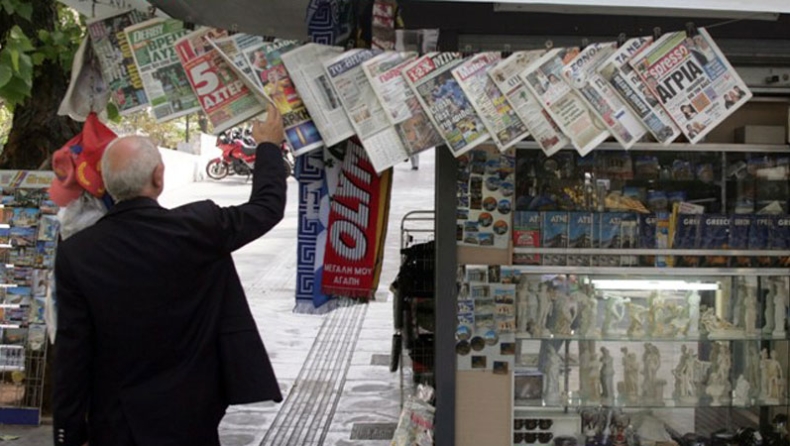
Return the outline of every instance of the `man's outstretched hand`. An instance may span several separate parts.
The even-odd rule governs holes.
[[[267,117],[265,121],[253,121],[252,133],[252,137],[258,145],[265,143],[272,143],[279,146],[285,139],[285,135],[281,116],[278,110],[273,104],[269,103],[267,110]]]

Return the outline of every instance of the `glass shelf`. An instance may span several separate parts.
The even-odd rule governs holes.
[[[790,339],[786,333],[784,336],[777,336],[766,334],[747,336],[743,333],[734,332],[726,334],[706,335],[702,334],[697,337],[630,337],[624,334],[619,334],[603,336],[587,337],[578,335],[564,336],[556,335],[534,336],[528,333],[516,333],[514,337],[518,340],[529,340],[540,341],[544,340],[561,341],[569,340],[572,341],[603,341],[626,342],[704,342],[727,341],[767,341],[786,340]]]
[[[790,400],[786,399],[769,401],[764,401],[756,399],[752,400],[749,404],[736,404],[729,402],[718,404],[711,404],[709,399],[698,401],[690,401],[684,402],[678,401],[672,398],[665,398],[659,401],[642,403],[638,402],[626,402],[618,399],[608,403],[605,403],[599,400],[585,400],[577,397],[573,397],[557,402],[548,402],[541,400],[532,400],[514,399],[514,410],[530,408],[577,408],[600,407],[614,407],[626,409],[687,408],[699,408],[703,407],[718,408],[728,408],[735,407],[739,408],[781,406],[787,406]]]

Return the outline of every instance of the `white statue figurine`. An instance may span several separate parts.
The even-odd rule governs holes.
[[[516,287],[516,316],[518,333],[526,333],[529,320],[528,315],[529,297],[530,291],[529,276],[525,274],[519,275],[519,280]]]
[[[606,299],[605,306],[604,319],[602,329],[602,335],[607,336],[614,334],[614,326],[622,320],[625,314],[625,300],[618,296],[610,296]]]
[[[598,302],[595,296],[594,288],[588,287],[585,292],[580,291],[576,293],[578,297],[577,301],[579,302],[581,307],[580,314],[579,332],[581,337],[585,339],[591,339],[597,337],[596,327],[597,323],[597,308]]]
[[[764,310],[764,318],[765,324],[762,329],[763,333],[767,334],[771,334],[773,333],[775,321],[774,316],[775,305],[773,305],[775,301],[776,287],[772,280],[766,280],[768,291],[765,302],[766,302]]]
[[[560,398],[559,389],[559,381],[560,371],[562,364],[562,359],[552,345],[547,345],[547,351],[546,366],[544,374],[543,399],[548,404],[554,404],[558,403]]]
[[[657,372],[661,363],[660,353],[657,347],[650,343],[646,343],[643,355],[643,374],[644,376],[642,392],[643,396],[649,401],[655,403],[663,399],[663,387],[666,381],[657,379]]]
[[[760,397],[761,371],[761,362],[759,350],[756,342],[748,342],[746,349],[746,378],[750,385],[750,395],[752,398],[756,398]]]
[[[779,337],[784,338],[786,335],[786,330],[785,326],[788,302],[788,291],[786,283],[783,278],[776,278],[773,285],[775,289],[773,302],[774,306],[774,327],[772,333],[774,337]]]
[[[631,352],[630,353],[626,347],[622,347],[621,351],[623,355],[622,361],[624,372],[624,380],[618,383],[618,389],[622,400],[629,402],[633,402],[638,400],[639,396],[638,382],[639,376],[639,362],[636,353]]]
[[[688,297],[687,301],[688,305],[689,317],[688,327],[686,331],[686,336],[690,338],[695,338],[699,336],[700,305],[701,298],[698,292],[695,289]]]
[[[578,315],[578,304],[574,298],[564,293],[557,298],[557,305],[559,312],[556,318],[554,326],[553,334],[561,336],[569,336],[573,334],[572,327]]]
[[[714,345],[711,357],[713,361],[711,374],[709,378],[707,387],[705,392],[713,399],[711,405],[719,405],[728,403],[731,387],[729,380],[729,375],[731,367],[731,357],[728,344],[723,342],[718,342]]]
[[[673,397],[681,401],[687,401],[692,399],[696,400],[695,369],[695,359],[693,355],[686,345],[681,345],[681,353],[677,367],[672,372],[675,378],[674,392]]]
[[[741,300],[742,304],[743,323],[744,331],[747,336],[754,336],[758,334],[758,331],[756,326],[757,320],[758,303],[757,302],[756,290],[744,287],[744,292]]]
[[[598,401],[601,395],[600,376],[600,365],[597,354],[593,346],[588,346],[584,352],[585,360],[580,363],[580,380],[582,389],[581,394],[582,399],[586,401]]]
[[[538,317],[536,322],[535,331],[532,335],[541,336],[547,331],[546,323],[549,316],[553,310],[553,302],[546,283],[542,283],[539,285],[538,298]]]
[[[629,323],[628,324],[627,335],[632,338],[641,338],[645,336],[645,316],[648,311],[646,307],[631,302],[627,302],[626,306],[628,310]]]
[[[776,350],[772,350],[766,366],[768,383],[768,401],[778,401],[784,398],[785,393],[782,368],[781,364],[777,359]]]
[[[614,398],[614,387],[613,383],[614,375],[614,370],[613,359],[606,347],[600,347],[601,357],[600,379],[602,392],[601,393],[601,397],[603,401],[611,403]]]
[[[743,376],[745,375],[740,375],[737,380],[736,385],[734,392],[733,404],[736,406],[748,406],[750,401],[751,386],[748,380]]]
[[[770,359],[766,348],[763,348],[760,352],[760,388],[759,397],[761,400],[765,400],[769,399],[769,379],[768,375],[769,363]]]

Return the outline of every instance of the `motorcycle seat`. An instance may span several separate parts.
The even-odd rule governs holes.
[[[256,147],[249,147],[245,145],[241,145],[241,150],[244,155],[251,156],[256,154]]]

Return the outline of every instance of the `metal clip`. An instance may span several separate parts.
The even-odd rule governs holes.
[[[687,37],[691,37],[692,38],[697,35],[698,32],[696,27],[694,23],[690,21],[685,24]]]
[[[510,44],[506,44],[504,45],[504,49],[501,53],[501,58],[504,59],[510,57],[510,55],[512,55],[511,45]]]
[[[654,27],[653,30],[653,35],[654,41],[657,41],[662,35],[662,31],[660,27]]]
[[[622,32],[618,35],[617,42],[617,48],[623,47],[621,46],[624,45],[626,41],[626,34]]]

